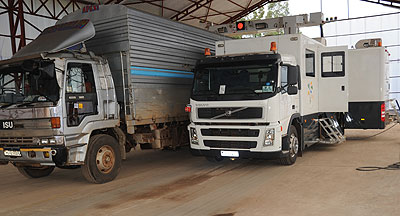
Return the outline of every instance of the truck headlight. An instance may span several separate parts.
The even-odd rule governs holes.
[[[191,142],[193,144],[198,145],[198,137],[196,131],[196,129],[194,128],[190,128],[190,132]]]
[[[267,129],[265,135],[265,137],[264,146],[268,146],[273,145],[273,142],[275,134],[275,130],[273,129]]]
[[[59,145],[64,143],[64,140],[62,136],[57,136],[50,138],[46,138],[38,139],[39,144],[44,145],[50,144],[53,145],[57,145],[55,144]]]

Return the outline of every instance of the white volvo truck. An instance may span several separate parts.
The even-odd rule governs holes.
[[[214,27],[210,30],[228,35],[243,34],[282,29],[284,34],[272,36],[215,42],[216,54],[199,61],[195,70],[195,77],[190,102],[185,109],[190,112],[191,123],[188,127],[190,135],[191,154],[204,156],[213,161],[219,161],[225,158],[279,158],[282,164],[289,165],[295,163],[297,157],[306,147],[316,143],[334,144],[344,142],[345,115],[348,111],[349,79],[348,46],[327,47],[323,38],[312,39],[298,33],[299,27],[323,24],[323,14],[315,12],[309,16],[305,15],[254,21],[246,21]],[[353,80],[354,84],[360,85],[357,80]]]
[[[46,29],[32,42],[15,54],[11,59],[0,62],[0,164],[13,163],[24,176],[36,178],[47,176],[53,171],[54,167],[67,168],[82,167],[82,173],[90,182],[101,183],[113,180],[120,170],[121,160],[126,157],[126,153],[137,144],[151,148],[159,148],[175,147],[187,142],[186,129],[189,120],[183,109],[189,99],[195,62],[203,56],[203,47],[213,45],[217,40],[221,40],[222,36],[190,26],[165,19],[119,5],[109,6],[88,6],[65,17],[54,26]]]

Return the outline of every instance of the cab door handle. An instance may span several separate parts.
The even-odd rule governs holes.
[[[341,86],[341,90],[344,91],[345,91],[345,86]]]

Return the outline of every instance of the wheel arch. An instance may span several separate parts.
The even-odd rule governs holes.
[[[119,146],[121,154],[121,157],[124,161],[126,158],[126,153],[125,148],[126,140],[126,136],[122,129],[118,127],[115,127],[113,128],[97,129],[92,131],[92,132],[90,135],[90,137],[95,136],[93,135],[104,134],[109,135],[116,139],[119,144]]]

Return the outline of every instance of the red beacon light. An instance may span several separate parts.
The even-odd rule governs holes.
[[[245,22],[247,21],[240,21],[236,23],[236,30],[238,31],[242,31],[246,29],[246,27]]]
[[[191,112],[191,108],[192,108],[190,104],[187,104],[185,108],[185,112],[190,113]]]

